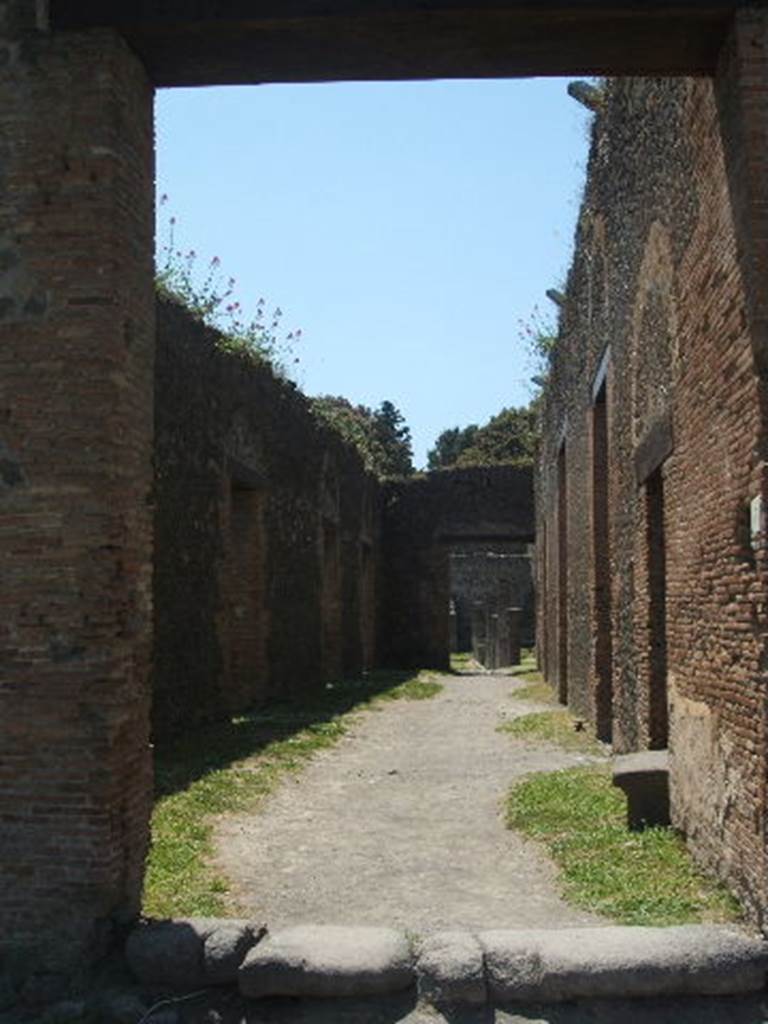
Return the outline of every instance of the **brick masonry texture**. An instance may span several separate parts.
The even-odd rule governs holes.
[[[380,657],[385,665],[447,667],[449,658],[450,552],[474,541],[490,545],[504,541],[519,544],[534,540],[532,470],[503,465],[439,471],[403,481],[388,482],[384,494],[383,531],[381,562],[386,571],[380,587]]]
[[[470,538],[532,540],[531,477],[521,470],[466,470],[376,488],[351,451],[312,421],[303,399],[284,384],[222,356],[210,336],[168,306],[160,310],[160,357],[154,374],[152,87],[134,51],[112,30],[48,32],[46,2],[0,0],[0,947],[47,948],[31,965],[63,968],[106,947],[114,924],[134,918],[139,908],[151,796],[150,681],[156,689],[154,728],[159,737],[264,700],[304,694],[330,677],[384,661],[397,665],[447,664],[448,550]],[[765,917],[766,583],[765,530],[751,543],[748,509],[766,488],[765,374],[768,370],[768,14],[758,6],[738,12],[713,80],[612,84],[596,128],[560,347],[544,412],[546,432],[537,484],[540,653],[548,679],[622,751],[670,745],[673,813],[700,861],[726,879],[762,923]],[[154,386],[159,393],[153,482]],[[341,52],[323,44],[321,66]],[[580,49],[569,33],[564,61]]]
[[[327,679],[358,675],[375,661],[375,584],[379,535],[379,487],[355,451],[313,416],[306,398],[268,368],[221,349],[217,335],[171,301],[158,302],[155,470],[155,524],[153,724],[158,737],[274,699],[297,698],[317,690]]]
[[[765,187],[765,16],[750,15],[752,49],[744,42],[749,25],[743,19],[724,55],[718,81],[625,79],[608,82],[603,106],[594,123],[588,173],[558,344],[543,408],[544,435],[537,481],[539,652],[546,676],[579,715],[588,717],[619,752],[670,747],[673,817],[701,864],[717,873],[742,897],[754,919],[763,922],[766,908],[765,805],[766,752],[765,537],[752,544],[749,502],[765,495],[764,384],[760,378],[763,314],[753,288],[768,270],[761,240],[762,223],[748,220]],[[743,54],[751,60],[756,98],[745,92]]]
[[[151,780],[148,733],[151,608],[151,484],[153,323],[152,212],[153,167],[152,90],[137,60],[118,36],[108,31],[49,38],[36,33],[35,3],[0,3],[0,609],[0,947],[49,945],[63,963],[108,939],[107,918],[132,916],[138,910],[148,827]]]

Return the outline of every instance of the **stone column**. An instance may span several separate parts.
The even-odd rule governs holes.
[[[507,624],[510,665],[516,665],[520,663],[521,657],[521,639],[522,609],[519,607],[510,607],[505,610]]]
[[[487,632],[487,652],[486,667],[493,670],[499,667],[499,617],[493,606],[488,610],[487,619],[488,623]]]
[[[472,652],[474,660],[482,665],[486,665],[486,641],[487,637],[486,616],[486,611],[483,603],[477,602],[472,606]]]
[[[148,738],[148,675],[151,634],[151,530],[150,507],[154,345],[152,89],[137,58],[112,31],[49,34],[43,2],[12,0],[0,5],[0,588],[0,946],[40,948],[31,966],[55,968],[100,949],[109,938],[112,923],[138,912],[147,841],[152,778]]]

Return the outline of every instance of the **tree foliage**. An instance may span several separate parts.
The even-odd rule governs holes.
[[[437,439],[435,445],[428,453],[428,469],[434,469],[508,463],[519,465],[531,465],[534,457],[537,433],[536,412],[532,407],[504,408],[483,426],[471,425],[465,428],[454,427],[442,432]]]
[[[413,474],[411,434],[403,416],[393,403],[385,399],[375,411],[364,405],[354,405],[344,397],[325,395],[311,399],[315,412],[347,441],[355,446],[360,453],[367,468],[381,477],[405,476]]]

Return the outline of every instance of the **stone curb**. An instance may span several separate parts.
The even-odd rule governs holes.
[[[490,931],[478,935],[483,949],[490,997],[497,1002],[556,1002],[573,999],[732,995],[759,991],[765,987],[768,964],[768,942],[728,927],[694,925],[663,928],[625,927],[603,927],[556,930]]]
[[[395,993],[411,987],[414,981],[413,956],[410,944],[405,934],[393,929],[368,927],[298,926],[274,933],[250,950],[240,968],[238,982],[241,994],[247,998],[260,998],[270,996],[327,997],[363,996]]]
[[[631,998],[670,996],[740,995],[764,990],[768,968],[768,942],[732,927],[698,925],[662,928],[600,926],[592,928],[438,932],[424,937],[415,954],[405,933],[391,928],[299,926],[268,934],[264,926],[245,921],[189,919],[140,924],[129,937],[126,954],[130,967],[143,984],[180,990],[236,983],[243,997],[254,999],[275,996],[318,998],[392,994],[417,985],[420,999],[438,1006],[519,1003],[551,1003],[574,999]]]
[[[125,950],[126,959],[131,970],[142,984],[149,987],[165,987],[178,993],[212,986],[236,984],[238,970],[247,953],[266,934],[266,926],[260,923],[238,919],[189,918],[141,922],[129,935]]]

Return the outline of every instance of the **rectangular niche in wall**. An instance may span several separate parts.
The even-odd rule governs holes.
[[[342,672],[342,604],[339,529],[337,523],[325,517],[322,526],[322,596],[323,644],[322,648],[323,666],[323,678],[327,681],[339,678]]]
[[[645,485],[646,543],[648,578],[648,611],[649,717],[648,730],[649,748],[654,749],[666,748],[668,741],[666,588],[666,566],[664,504],[664,480],[660,466],[647,479]]]
[[[593,627],[595,723],[598,737],[606,743],[612,740],[613,698],[612,659],[611,559],[609,523],[609,456],[606,384],[604,380],[595,397],[592,409],[592,532],[593,554]]]
[[[267,627],[264,593],[265,561],[263,519],[263,498],[261,492],[240,485],[233,480],[230,489],[228,546],[222,583],[224,611],[224,628],[227,702],[232,711],[241,710],[267,697],[266,633]]]
[[[568,517],[566,445],[564,440],[558,453],[557,468],[557,483],[558,491],[557,514],[558,596],[558,631],[557,676],[558,697],[561,703],[567,704],[568,699]]]

